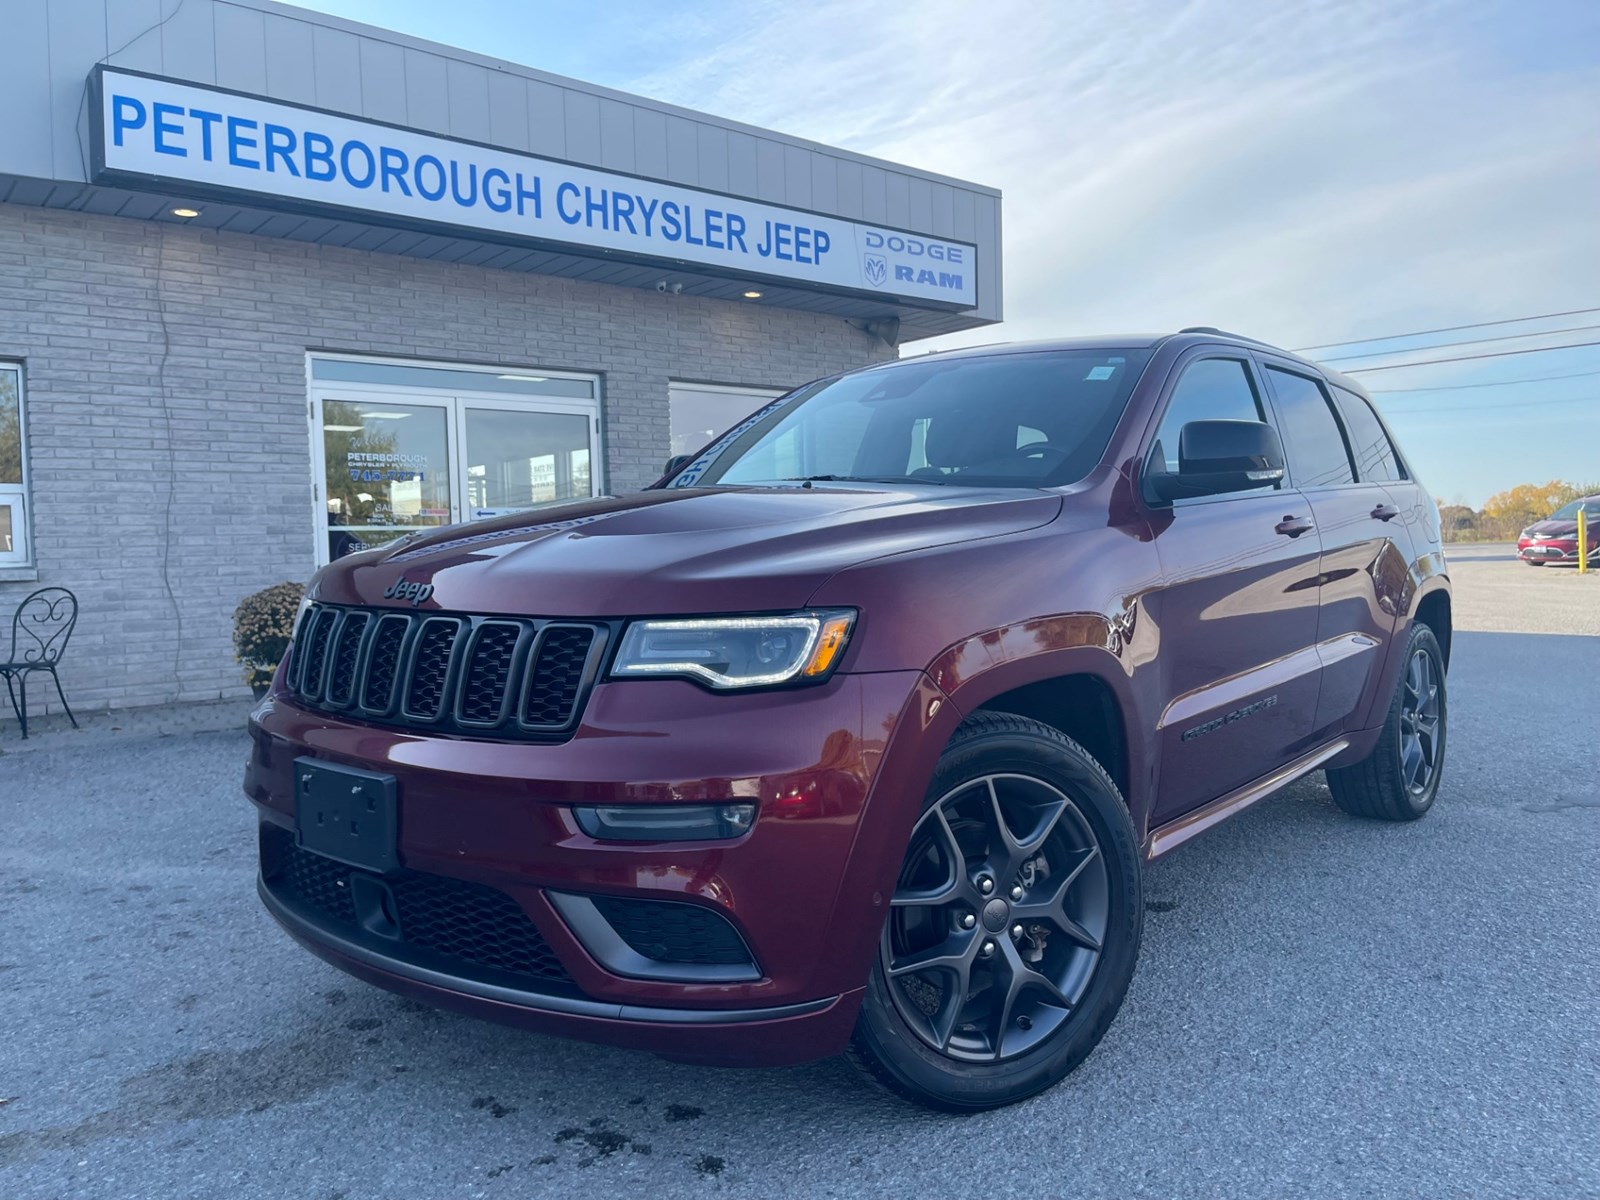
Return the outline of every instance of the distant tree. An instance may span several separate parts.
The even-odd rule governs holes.
[[[1447,535],[1454,534],[1458,535],[1476,530],[1478,523],[1478,514],[1466,505],[1441,505],[1440,510],[1441,524]]]
[[[1544,518],[1561,506],[1581,494],[1573,485],[1559,480],[1552,480],[1544,484],[1522,484],[1490,497],[1485,503],[1483,510],[1484,516],[1500,521],[1526,524]]]

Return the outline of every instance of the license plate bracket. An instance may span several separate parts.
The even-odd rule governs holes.
[[[358,867],[383,873],[399,869],[397,784],[394,776],[337,765],[306,757],[295,759],[295,827],[297,844],[303,849]]]

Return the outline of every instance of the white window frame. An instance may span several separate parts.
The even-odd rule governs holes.
[[[12,508],[12,552],[0,551],[0,571],[26,570],[34,566],[32,551],[27,400],[23,364],[12,360],[0,361],[0,371],[14,372],[16,379],[20,436],[21,480],[19,484],[0,482],[0,500]]]
[[[323,396],[351,395],[440,408],[446,413],[452,475],[450,499],[454,524],[471,520],[467,499],[466,409],[471,408],[581,415],[590,418],[590,495],[596,497],[605,495],[603,424],[603,378],[599,373],[566,371],[534,366],[471,363],[318,352],[306,355],[307,413],[310,437],[314,564],[319,567],[328,564],[328,519],[325,496],[325,446],[320,412]],[[547,379],[577,379],[592,384],[593,398],[523,395],[453,386],[437,388],[403,385],[321,380],[312,376],[315,361],[347,361],[498,376],[510,373],[539,375]]]

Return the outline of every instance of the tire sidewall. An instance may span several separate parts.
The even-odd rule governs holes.
[[[1142,858],[1133,826],[1121,796],[1093,758],[1076,743],[1043,725],[1016,718],[1012,722],[1032,729],[981,730],[963,738],[959,731],[939,763],[921,807],[923,811],[965,781],[987,774],[1007,771],[1036,776],[1069,795],[1092,828],[1106,866],[1110,904],[1104,948],[1089,987],[1073,1014],[1047,1044],[1015,1061],[990,1064],[958,1062],[937,1053],[917,1036],[895,1009],[880,960],[875,960],[856,1033],[878,1065],[896,1078],[897,1090],[913,1092],[921,1102],[954,1111],[976,1111],[1020,1100],[1051,1086],[1081,1062],[1100,1040],[1119,1008],[1135,968],[1142,931]]]

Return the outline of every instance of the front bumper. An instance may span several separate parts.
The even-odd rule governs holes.
[[[327,920],[261,881],[268,911],[298,940],[336,966],[373,983],[455,1009],[544,1031],[645,1049],[675,1058],[751,1065],[801,1061],[837,1052],[848,1038],[884,915],[884,900],[932,764],[925,749],[936,692],[920,672],[837,676],[821,687],[741,696],[714,695],[679,680],[597,685],[575,737],[562,744],[519,744],[421,736],[306,711],[275,690],[252,717],[253,748],[244,787],[268,829],[293,828],[294,760],[300,756],[395,775],[399,796],[399,858],[406,873],[468,882],[509,896],[559,962],[564,979],[550,983],[461,970]],[[758,968],[739,981],[672,981],[628,977],[608,969],[563,917],[551,894],[675,901],[712,910],[738,932]],[[634,843],[596,842],[578,828],[569,806],[755,801],[759,812],[751,832],[731,841]]]
[[[1559,539],[1552,541],[1539,541],[1525,540],[1519,541],[1518,553],[1521,558],[1531,561],[1558,562],[1567,561],[1577,562],[1580,558],[1576,540]]]

